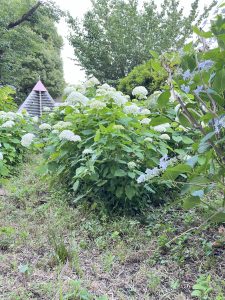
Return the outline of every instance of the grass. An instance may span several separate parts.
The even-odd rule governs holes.
[[[3,186],[5,193],[0,198],[0,298],[4,300],[51,299],[68,300],[141,299],[169,299],[173,300],[196,299],[204,299],[221,300],[225,299],[225,248],[213,246],[225,240],[223,226],[205,225],[200,231],[195,234],[189,229],[200,225],[207,218],[204,207],[189,211],[184,211],[179,207],[158,208],[148,212],[144,223],[137,219],[125,217],[111,218],[94,206],[88,210],[83,207],[73,208],[68,205],[69,195],[59,187],[54,188],[40,178],[35,171],[37,159],[27,162],[18,170],[18,174],[9,179]]]

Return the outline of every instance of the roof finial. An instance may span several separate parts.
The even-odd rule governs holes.
[[[38,77],[40,82],[40,78],[41,78],[39,74]]]

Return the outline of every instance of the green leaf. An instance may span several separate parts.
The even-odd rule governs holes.
[[[169,101],[171,95],[170,91],[166,91],[162,93],[161,94],[158,98],[157,103],[157,104],[159,108],[164,108]]]
[[[136,192],[135,188],[129,185],[126,185],[125,190],[126,195],[130,201],[134,196],[135,196]]]
[[[116,169],[114,173],[114,176],[119,177],[123,177],[127,175],[127,174],[124,170],[120,169]]]
[[[152,125],[150,126],[156,126],[161,124],[170,123],[171,121],[170,119],[164,116],[158,116],[160,117],[155,117],[155,118],[151,120],[150,124]]]
[[[74,183],[72,188],[75,193],[78,189],[80,183],[79,180],[76,180],[75,183]]]
[[[174,167],[169,167],[165,172],[162,177],[164,178],[162,179],[170,180],[174,180],[180,175],[186,173],[191,173],[192,171],[192,170],[191,166],[190,166],[186,164],[180,164]]]
[[[199,197],[193,196],[191,196],[187,198],[183,201],[183,205],[184,209],[188,209],[187,210],[192,208],[199,204],[200,204],[200,200]]]
[[[186,136],[183,136],[182,139],[183,143],[186,144],[193,144],[194,142],[192,139]]]
[[[205,38],[209,38],[213,37],[212,31],[211,33],[210,31],[206,32],[204,31],[199,29],[198,27],[194,26],[193,27],[193,32],[197,34],[199,36]]]
[[[101,134],[99,128],[96,132],[96,134],[94,138],[94,141],[97,142],[101,139],[100,138]]]
[[[213,222],[217,223],[221,223],[225,222],[225,212],[219,212],[210,220]]]

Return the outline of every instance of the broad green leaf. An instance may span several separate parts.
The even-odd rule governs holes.
[[[161,94],[158,98],[157,102],[157,106],[160,108],[164,108],[169,101],[171,95],[170,91],[166,91],[162,93]]]
[[[184,209],[190,209],[194,207],[199,204],[200,204],[200,200],[199,197],[191,196],[187,198],[183,201],[183,205]]]
[[[207,32],[204,31],[199,29],[198,27],[194,26],[193,27],[193,32],[197,34],[199,36],[205,38],[211,38],[213,36],[212,32],[209,31]]]
[[[169,167],[165,172],[162,177],[163,177],[163,179],[171,180],[175,180],[179,175],[187,173],[191,173],[192,171],[192,170],[191,166],[190,166],[186,164],[180,164],[174,167]]]

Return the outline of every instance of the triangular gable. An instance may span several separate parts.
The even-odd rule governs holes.
[[[18,112],[20,112],[24,109],[26,109],[29,114],[33,116],[41,116],[43,112],[43,107],[48,107],[52,110],[54,108],[55,104],[54,100],[52,98],[43,84],[40,80],[39,80],[33,89],[19,109]]]

